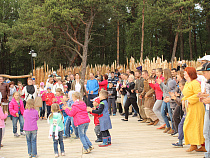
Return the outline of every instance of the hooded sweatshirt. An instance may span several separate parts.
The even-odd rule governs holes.
[[[176,81],[174,80],[170,80],[168,83],[169,92],[171,92],[175,93],[176,89]],[[170,102],[170,106],[171,108],[175,108],[177,104],[176,101],[176,100],[171,99]]]
[[[77,126],[82,124],[89,123],[90,121],[88,114],[87,109],[85,102],[77,100],[77,102],[76,100],[72,106],[71,112],[67,107],[65,110],[65,111],[67,114],[68,115],[71,117],[73,117],[74,125]]]

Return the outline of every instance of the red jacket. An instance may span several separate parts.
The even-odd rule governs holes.
[[[9,110],[11,115],[15,117],[16,117],[16,113],[20,112],[19,111],[19,106],[15,99],[13,97],[12,100],[9,104]],[[20,98],[20,111],[23,116],[24,110],[24,105],[22,100]]]
[[[54,93],[46,93],[45,97],[46,99],[46,104],[47,106],[51,106],[53,102],[53,98],[55,98]]]
[[[94,122],[95,126],[100,125],[100,123],[99,118],[103,116],[103,114],[101,114],[101,115],[90,112],[90,115],[91,113],[94,117]]]
[[[103,89],[107,90],[108,80],[104,80],[101,82],[99,82],[99,90],[101,90],[101,88],[105,88]]]
[[[160,87],[160,86],[156,81],[158,78],[158,76],[155,81],[155,83],[155,84],[150,83],[149,86],[150,84],[151,88],[153,88],[155,91],[156,99],[158,100],[162,100],[163,99],[162,96],[163,98],[163,93]],[[160,80],[161,78],[163,83],[165,78],[161,75]]]

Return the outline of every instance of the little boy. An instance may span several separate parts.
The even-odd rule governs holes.
[[[67,93],[67,96],[69,91],[68,90],[68,86],[66,85],[64,85],[64,94],[66,95]]]
[[[100,130],[102,134],[103,143],[98,146],[100,147],[104,147],[110,145],[111,145],[111,137],[109,131],[109,129],[113,129],[112,128],[111,122],[108,110],[108,104],[107,100],[108,96],[108,92],[105,90],[101,90],[99,93],[100,104],[98,109],[97,110],[93,110],[93,109],[89,107],[88,106],[87,111],[90,112],[101,115],[102,114],[104,115],[101,117],[99,117],[100,126]]]
[[[210,156],[210,137],[209,133],[210,129],[210,109],[209,111],[210,107],[210,63],[205,63],[204,65],[203,63],[202,69],[197,71],[202,71],[203,73],[203,75],[207,80],[205,87],[206,91],[205,93],[199,93],[198,96],[199,97],[201,102],[203,102],[206,106],[206,108],[204,120],[204,131],[203,129],[204,133],[203,133],[205,140],[205,145],[207,153],[206,151],[205,154],[205,158],[209,158]]]
[[[47,94],[44,96],[46,96],[46,100],[47,112],[47,119],[50,114],[51,112],[51,106],[53,102],[54,97],[55,99],[54,93],[51,92],[51,87],[47,87]]]
[[[113,87],[113,83],[111,81],[109,84],[109,88],[107,89],[108,93],[108,101],[109,113],[111,116],[111,106],[113,111],[113,116],[117,115],[116,114],[116,102],[115,104],[116,97],[117,91],[116,93],[116,89],[117,88]]]
[[[94,142],[102,142],[102,135],[100,131],[100,126],[99,117],[102,117],[103,115],[104,114],[98,115],[100,114],[90,113],[94,116],[94,120],[95,128],[94,130],[97,137],[97,140]],[[99,97],[97,97],[92,100],[93,101],[93,105],[95,109],[98,109],[99,107],[100,101]]]
[[[68,120],[68,122],[66,121],[70,118],[69,117],[63,109],[62,112],[64,119],[64,132],[63,137],[66,138],[70,137],[70,129],[71,121],[69,122]],[[68,95],[64,95],[62,100],[60,101],[62,101],[64,106],[67,105],[70,110],[71,106],[70,102],[68,102],[69,98],[68,100]]]

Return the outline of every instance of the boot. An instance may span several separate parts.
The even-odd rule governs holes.
[[[200,148],[195,150],[197,152],[207,152],[205,148],[205,146],[201,146]]]
[[[156,120],[155,120],[153,125],[155,126],[156,125],[159,123],[159,119],[158,119]]]
[[[99,134],[97,137],[97,141],[96,139],[95,142],[102,142],[102,138]]]
[[[104,147],[108,146],[108,137],[103,137],[103,143],[97,146],[101,147]]]
[[[108,136],[108,145],[111,145],[111,136]]]
[[[148,124],[146,125],[154,125],[155,122],[151,121],[153,122],[151,122]]]
[[[191,152],[197,149],[197,145],[191,145],[189,149],[185,151],[187,152]]]
[[[170,131],[171,127],[166,127],[164,131],[162,132],[164,133],[168,133],[166,132]]]
[[[173,134],[175,131],[172,129],[171,128],[169,132],[168,130],[168,134]]]
[[[146,123],[147,121],[147,119],[144,119],[144,120],[139,123]]]

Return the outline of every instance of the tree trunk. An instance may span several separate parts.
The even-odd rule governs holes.
[[[183,33],[181,31],[180,36],[180,55],[182,61],[184,58],[184,46],[183,37]]]
[[[142,33],[141,46],[141,53],[140,62],[143,62],[143,51],[144,37],[144,18],[145,18],[144,14],[145,0],[143,0],[143,4],[142,15]]]
[[[197,46],[196,33],[196,29],[195,31],[196,27],[194,25],[193,29],[194,41],[194,49],[195,55],[197,58],[198,53],[197,55]]]
[[[172,65],[175,57],[177,45],[179,32],[176,32],[175,40],[174,43],[172,55],[171,60]],[[181,25],[181,22],[179,18],[178,22],[178,26],[177,29],[178,31]]]
[[[117,22],[117,66],[119,66],[119,43],[120,45],[119,41],[120,43],[119,38],[119,29],[120,25],[119,24],[119,19]]]

